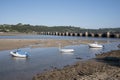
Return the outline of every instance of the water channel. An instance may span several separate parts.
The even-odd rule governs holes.
[[[104,46],[104,48],[89,48],[88,45],[83,44],[73,45],[66,46],[63,48],[72,48],[76,51],[72,53],[63,53],[59,52],[59,48],[58,47],[40,48],[31,48],[29,47],[21,48],[22,50],[30,52],[30,57],[28,58],[17,58],[13,57],[9,54],[11,50],[6,50],[0,51],[0,80],[32,80],[32,78],[35,74],[43,72],[45,70],[53,69],[53,67],[61,68],[67,65],[69,65],[73,64],[78,61],[87,60],[93,58],[95,58],[95,54],[100,54],[104,52],[107,52],[112,50],[116,50],[120,49],[116,46],[119,44],[120,44],[120,40],[117,38],[99,38],[81,37],[75,37],[57,36],[53,36],[37,35],[35,36],[31,35],[27,36],[29,35],[25,36],[0,36],[0,39],[73,39],[90,40],[104,40],[108,42],[108,43],[103,44]],[[77,58],[82,58],[80,59],[75,59]]]

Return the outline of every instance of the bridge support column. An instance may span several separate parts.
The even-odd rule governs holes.
[[[65,33],[62,33],[62,36],[65,36]]]
[[[73,36],[73,33],[70,33],[70,36]]]
[[[67,35],[65,36],[69,36],[69,33],[68,32],[64,33]]]
[[[98,37],[102,37],[102,34],[100,33],[98,33]]]
[[[87,37],[88,36],[88,32],[85,32],[85,36]]]
[[[91,33],[91,36],[94,37],[96,35],[93,33]]]
[[[58,32],[55,32],[55,35],[58,35]]]
[[[82,37],[83,34],[81,33],[78,34]]]
[[[74,33],[75,36],[77,36],[77,33]]]
[[[52,35],[55,35],[55,33],[54,31]]]
[[[39,33],[42,35],[43,35],[43,32]]]
[[[111,37],[110,36],[110,32],[107,32],[107,38]]]
[[[116,39],[117,38],[120,38],[120,34],[115,34]]]
[[[61,33],[59,33],[59,36],[61,36]]]

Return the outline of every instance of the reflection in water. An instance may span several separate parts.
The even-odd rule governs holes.
[[[71,52],[61,52],[62,54],[73,55],[75,53]]]
[[[15,63],[20,64],[26,64],[26,63],[28,59],[29,58],[23,58],[15,57],[11,57],[11,58]]]
[[[89,47],[90,51],[94,52],[99,51],[101,51],[105,48],[90,48]]]
[[[104,48],[89,48],[92,50],[99,50]]]
[[[12,59],[15,60],[19,60],[23,61],[24,59],[24,61],[28,59],[29,58],[25,58],[15,57],[12,56]]]
[[[96,54],[98,54],[103,53],[101,52],[105,49],[103,48],[89,48],[91,54],[92,52],[94,54],[94,58]]]

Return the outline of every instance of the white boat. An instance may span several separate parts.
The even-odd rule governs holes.
[[[29,53],[27,52],[25,52],[21,50],[17,50],[15,51],[11,51],[10,54],[15,57],[18,57],[25,58],[29,56]]]
[[[68,53],[69,52],[73,52],[75,50],[73,49],[60,49],[59,48],[60,52],[64,52]]]
[[[104,46],[100,44],[99,44],[96,42],[88,45],[90,46],[88,47],[93,48],[102,48]]]
[[[62,49],[60,43],[59,45],[59,51],[61,52],[70,53],[68,52],[73,52],[75,50],[73,49]]]

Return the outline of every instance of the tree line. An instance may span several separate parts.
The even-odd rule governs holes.
[[[101,32],[108,32],[108,31],[116,33],[120,33],[120,28],[107,28],[93,29],[88,29],[72,26],[54,26],[50,27],[50,26],[39,25],[35,25],[25,24],[19,23],[15,25],[5,24],[1,24],[0,27],[0,32],[20,32],[25,33],[40,32],[76,32],[77,33],[84,32],[88,31],[86,32],[94,32],[92,33]]]

